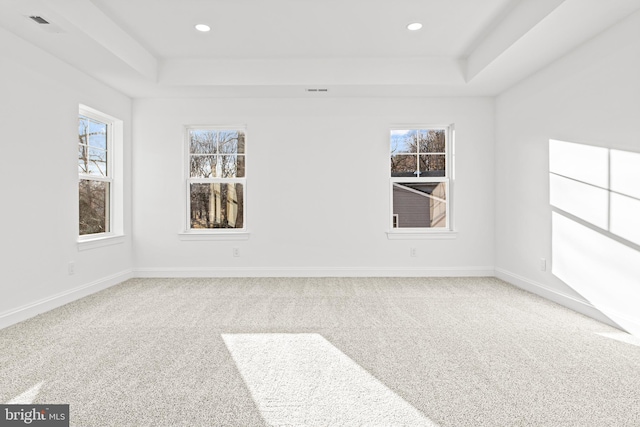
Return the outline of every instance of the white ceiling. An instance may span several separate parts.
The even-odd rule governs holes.
[[[93,0],[97,6],[159,59],[182,58],[298,58],[359,57],[459,56],[513,0],[392,0],[272,0],[268,1],[240,0],[205,1],[199,0],[148,1],[122,0]],[[197,22],[211,25],[212,31],[206,34],[198,33],[192,28]],[[406,25],[415,21],[424,23],[423,30],[416,32],[407,31]]]
[[[412,96],[435,95],[495,95],[596,35],[640,8],[639,0],[241,0],[0,0],[0,27],[132,97],[173,96]],[[203,22],[213,27],[209,33],[198,33],[193,26]],[[29,19],[30,15],[43,16],[51,25],[39,25]],[[407,31],[406,24],[420,21],[424,27],[416,32]],[[307,93],[305,88],[329,88],[327,93]]]

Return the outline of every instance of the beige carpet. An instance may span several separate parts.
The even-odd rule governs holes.
[[[640,349],[632,337],[492,278],[375,278],[235,279],[135,279],[0,331],[0,403],[24,399],[37,403],[70,403],[71,425],[80,426],[357,426],[640,426]]]

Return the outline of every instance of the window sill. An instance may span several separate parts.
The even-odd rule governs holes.
[[[81,251],[93,249],[112,245],[124,243],[125,239],[125,235],[109,235],[105,236],[102,236],[83,239],[78,239],[77,244],[78,250]]]
[[[189,232],[184,232],[178,234],[179,239],[183,241],[229,241],[248,240],[250,236],[250,233],[246,231],[240,232],[235,231],[233,232],[222,232],[218,231],[212,232],[197,232],[191,231]]]
[[[386,233],[389,240],[447,240],[456,239],[458,233],[455,231],[431,231],[417,232],[387,231]]]

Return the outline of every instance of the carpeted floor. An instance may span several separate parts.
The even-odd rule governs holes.
[[[247,426],[281,425],[334,426],[347,425],[394,426],[640,426],[640,347],[614,339],[621,332],[492,278],[233,278],[225,279],[135,279],[0,331],[0,403],[24,399],[39,403],[70,403],[72,426]]]

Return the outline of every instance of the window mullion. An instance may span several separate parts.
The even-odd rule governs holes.
[[[98,181],[107,182],[112,182],[114,179],[108,176],[107,177],[95,175],[87,174],[79,174],[79,179],[88,180]]]

